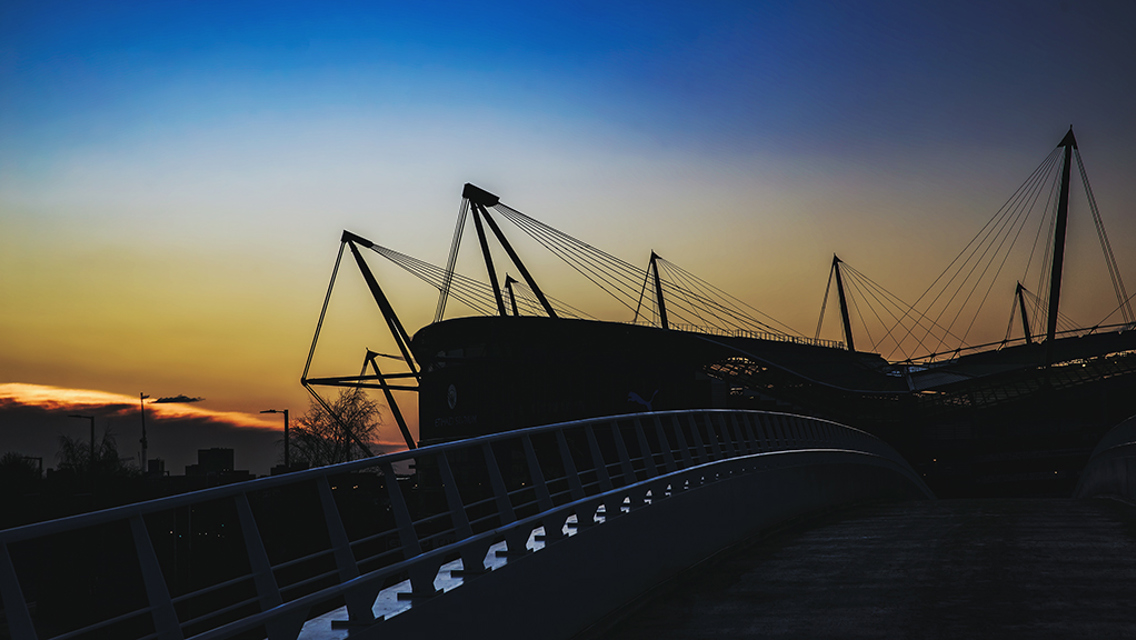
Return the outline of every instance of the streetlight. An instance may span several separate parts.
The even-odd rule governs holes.
[[[88,419],[90,422],[90,469],[93,474],[95,463],[95,416],[77,415],[73,414],[68,416],[69,418]]]
[[[148,443],[146,433],[146,423],[145,418],[144,399],[151,397],[140,392],[140,407],[142,431],[142,435],[140,440],[141,448],[141,469],[144,477],[146,477],[148,472],[147,463],[147,455]]]
[[[287,409],[279,410],[273,409],[259,411],[263,414],[268,413],[282,413],[284,416],[284,466],[286,470],[290,470],[289,449],[289,410]]]

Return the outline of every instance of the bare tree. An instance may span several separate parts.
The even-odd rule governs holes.
[[[81,437],[60,436],[57,455],[60,471],[70,471],[76,473],[92,473],[99,476],[130,476],[138,473],[137,469],[124,463],[119,457],[115,436],[110,429],[105,429],[101,441],[95,441],[94,456],[91,455],[91,444]]]
[[[313,467],[339,463],[368,455],[356,442],[371,442],[381,423],[379,404],[367,396],[362,389],[342,389],[337,398],[329,404],[330,411],[313,399],[307,412],[299,418],[291,429],[290,444],[294,460]]]

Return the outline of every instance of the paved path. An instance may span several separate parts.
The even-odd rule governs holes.
[[[833,515],[802,530],[783,532],[692,574],[601,636],[606,640],[734,638],[1136,638],[1136,509],[1115,502],[1050,499],[957,500],[864,506]]]

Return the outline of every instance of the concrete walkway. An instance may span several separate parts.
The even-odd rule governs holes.
[[[1136,508],[1107,500],[1001,499],[997,500],[950,500],[862,506],[828,517],[801,530],[782,532],[693,573],[598,637],[610,640],[729,638],[1136,638]]]

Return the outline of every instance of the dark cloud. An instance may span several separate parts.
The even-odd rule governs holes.
[[[190,397],[183,395],[178,395],[176,396],[159,398],[151,401],[153,403],[189,403],[201,401],[205,399],[201,397]]]

